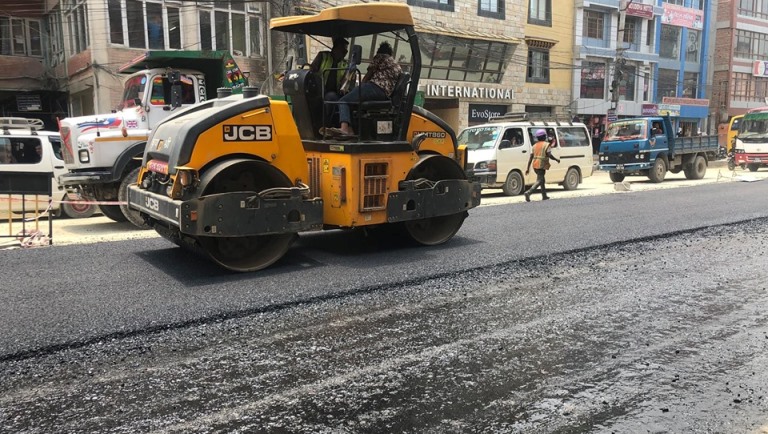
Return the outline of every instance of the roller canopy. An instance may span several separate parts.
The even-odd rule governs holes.
[[[329,37],[354,37],[400,30],[414,25],[409,6],[405,4],[393,3],[366,3],[334,7],[326,9],[315,15],[283,17],[275,18],[270,21],[270,28],[279,31]]]

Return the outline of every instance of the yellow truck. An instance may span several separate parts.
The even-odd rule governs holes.
[[[160,234],[179,245],[201,253],[228,270],[243,272],[264,269],[282,257],[300,232],[328,229],[377,228],[395,229],[423,246],[445,243],[457,233],[470,209],[480,204],[480,185],[465,178],[466,150],[457,146],[455,132],[440,118],[414,104],[421,67],[419,44],[409,6],[395,3],[366,3],[328,8],[315,15],[274,18],[269,25],[274,30],[324,38],[341,37],[352,39],[351,57],[364,51],[355,45],[365,45],[369,54],[383,40],[392,44],[404,70],[389,101],[360,101],[352,104],[356,139],[324,135],[318,127],[330,102],[324,100],[320,76],[309,69],[287,70],[282,87],[291,104],[258,94],[258,89],[244,88],[242,95],[225,95],[185,109],[165,120],[153,131],[145,149],[136,185],[129,186],[128,203]],[[364,64],[366,59],[350,59],[351,64]]]

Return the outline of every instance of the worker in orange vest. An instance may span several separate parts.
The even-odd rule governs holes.
[[[525,174],[528,175],[532,164],[537,177],[536,182],[524,193],[526,202],[530,202],[530,197],[540,185],[543,200],[549,199],[546,192],[545,181],[546,170],[550,169],[550,158],[560,164],[560,160],[553,156],[550,148],[550,144],[547,140],[547,132],[543,129],[538,129],[535,133],[537,141],[533,146]]]

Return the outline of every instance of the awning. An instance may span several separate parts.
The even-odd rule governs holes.
[[[519,44],[523,41],[519,38],[498,34],[494,34],[467,30],[451,29],[417,21],[415,25],[415,31],[422,33],[436,34],[466,39],[475,39],[499,42],[510,44]]]

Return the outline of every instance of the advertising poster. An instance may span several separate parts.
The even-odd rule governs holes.
[[[664,11],[661,19],[662,24],[665,24],[699,30],[703,29],[703,11],[696,9],[688,8],[681,6],[668,3],[663,3],[663,9]]]

